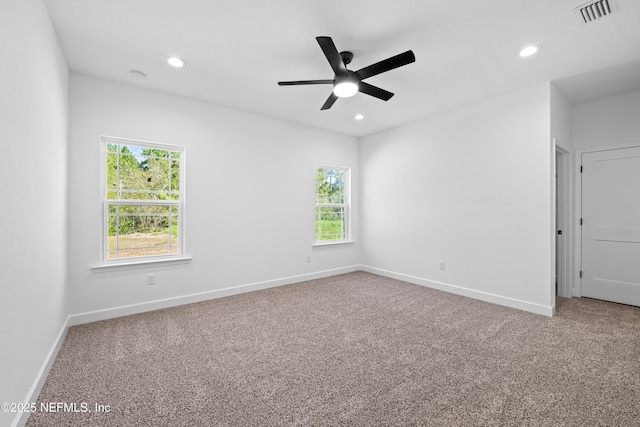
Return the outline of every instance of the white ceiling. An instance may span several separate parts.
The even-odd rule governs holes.
[[[363,136],[480,100],[547,81],[557,81],[559,89],[575,104],[640,88],[640,0],[616,0],[619,11],[590,25],[580,24],[572,9],[587,0],[260,0],[45,0],[70,70],[356,136]],[[329,111],[319,111],[332,89],[327,85],[278,87],[279,80],[333,79],[333,73],[314,37],[331,36],[339,50],[351,50],[355,56],[349,68],[355,70],[410,49],[414,51],[417,62],[371,78],[366,81],[396,94],[388,103],[360,93],[349,99],[339,99]],[[518,50],[531,43],[543,46],[535,57],[519,59]],[[163,61],[173,54],[187,60],[186,68],[174,69]],[[148,76],[141,81],[131,78],[130,70],[140,70]],[[366,116],[360,123],[352,118],[357,112]]]

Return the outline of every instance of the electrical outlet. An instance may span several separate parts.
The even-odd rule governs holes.
[[[151,274],[147,276],[147,285],[155,285],[155,275]]]
[[[310,263],[311,261],[311,255],[308,254],[306,260],[307,263]]]
[[[445,263],[444,261],[440,261],[439,264],[439,269],[441,270],[445,270]]]

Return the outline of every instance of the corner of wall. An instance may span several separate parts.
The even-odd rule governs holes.
[[[67,199],[67,162],[69,115],[68,99],[69,79],[68,68],[44,2],[26,2],[19,0],[9,0],[2,6],[9,11],[0,15],[0,37],[3,41],[3,53],[20,62],[21,67],[5,67],[1,81],[0,115],[4,122],[0,129],[0,140],[8,142],[3,148],[0,170],[3,180],[14,184],[5,188],[5,197],[15,205],[28,208],[5,209],[3,221],[11,225],[4,235],[4,248],[0,248],[1,270],[0,326],[2,330],[3,344],[0,349],[0,402],[33,402],[66,332],[68,313],[69,279],[67,261]],[[21,425],[25,420],[24,414],[0,413],[0,425]]]

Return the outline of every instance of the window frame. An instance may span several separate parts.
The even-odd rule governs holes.
[[[314,247],[346,244],[353,243],[351,233],[351,167],[326,164],[316,164],[314,171],[314,196],[315,200],[314,205]],[[323,169],[338,170],[343,172],[344,186],[344,203],[318,203],[317,200],[318,191],[317,178],[318,169]],[[317,235],[315,231],[317,229],[318,211],[318,207],[342,207],[344,212],[343,217],[344,237],[340,239],[322,240],[317,240]]]
[[[186,148],[182,146],[133,139],[108,136],[100,136],[101,161],[100,172],[101,176],[100,185],[102,211],[101,216],[101,264],[92,268],[97,269],[106,267],[131,266],[143,266],[153,263],[173,263],[192,259],[185,254],[185,195]],[[169,199],[165,200],[123,199],[107,199],[108,190],[107,185],[107,161],[109,152],[107,148],[109,144],[127,145],[145,148],[163,150],[180,153],[179,162],[179,183],[178,200]],[[177,253],[173,254],[133,256],[124,258],[108,258],[109,250],[109,207],[121,205],[134,206],[158,206],[177,207],[178,215],[177,222],[178,232]]]

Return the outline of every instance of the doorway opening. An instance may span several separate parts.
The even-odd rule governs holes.
[[[572,289],[570,264],[571,256],[570,252],[571,250],[570,204],[570,182],[569,178],[570,164],[570,160],[569,151],[557,145],[556,140],[555,149],[555,250],[555,296],[567,298],[571,298],[573,293]]]

